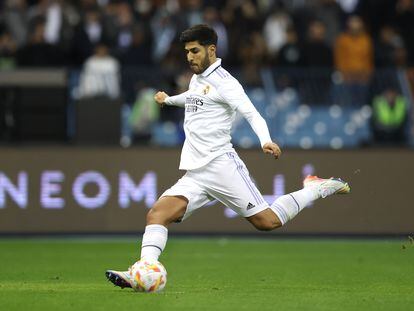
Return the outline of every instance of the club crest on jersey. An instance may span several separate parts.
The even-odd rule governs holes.
[[[203,89],[202,93],[205,95],[208,94],[210,90],[210,86],[208,85]]]

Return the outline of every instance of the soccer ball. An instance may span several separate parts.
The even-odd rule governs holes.
[[[167,281],[167,272],[164,266],[160,262],[156,261],[149,261],[144,259],[136,262],[130,269],[131,279],[131,284],[132,288],[136,291],[143,292],[158,292],[164,289]]]

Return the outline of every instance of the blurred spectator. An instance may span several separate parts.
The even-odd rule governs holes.
[[[395,10],[393,23],[401,35],[404,40],[406,48],[407,48],[409,57],[408,61],[409,61],[410,65],[414,65],[414,30],[413,32],[414,26],[414,0],[398,0],[395,5]]]
[[[311,22],[308,28],[308,35],[303,47],[303,62],[304,66],[309,67],[315,67],[332,68],[333,64],[333,55],[332,50],[329,46],[326,41],[326,26],[321,22],[316,20]]]
[[[263,31],[267,46],[269,54],[276,56],[280,49],[286,44],[287,40],[287,32],[288,28],[292,26],[292,21],[288,13],[282,10],[274,10],[272,14],[265,20]]]
[[[152,125],[159,119],[160,111],[159,105],[156,104],[154,97],[156,90],[149,87],[145,87],[138,91],[136,100],[133,105],[131,113],[128,120],[129,124],[132,129],[134,141],[142,143],[150,141],[151,137]]]
[[[160,112],[160,122],[173,122],[177,127],[179,123],[183,122],[184,118],[184,109],[174,106],[165,105]],[[188,90],[188,86],[193,74],[188,68],[179,73],[172,82],[173,86],[170,92],[172,94],[180,94]],[[182,125],[179,130],[183,133],[181,135],[184,141],[184,135]]]
[[[397,144],[405,142],[407,140],[406,133],[406,125],[408,114],[408,105],[405,97],[398,93],[398,91],[394,88],[387,88],[383,93],[375,97],[373,101],[373,113],[372,117],[374,136],[375,141],[378,142],[390,144]]]
[[[226,26],[229,36],[229,55],[237,55],[241,44],[244,44],[246,37],[255,32],[262,32],[262,19],[255,4],[252,0],[238,1],[240,0],[228,0],[222,10],[222,15],[223,21]],[[236,62],[241,58],[232,57],[228,57],[225,63],[229,66],[239,66],[240,62]]]
[[[204,22],[210,26],[215,30],[218,35],[217,50],[217,54],[219,58],[225,59],[227,55],[228,51],[228,36],[227,31],[225,26],[221,20],[218,10],[214,6],[210,6],[205,8],[204,13]]]
[[[75,65],[80,65],[84,63],[86,59],[92,55],[94,50],[95,45],[99,42],[104,42],[108,43],[111,42],[108,34],[102,22],[102,16],[100,11],[98,7],[92,7],[85,12],[81,23],[76,27],[73,39],[72,48],[72,60]]]
[[[132,41],[130,46],[120,56],[120,60],[122,65],[129,66],[149,66],[153,63],[152,56],[152,43],[148,33],[144,32],[144,27],[137,25],[133,28],[132,37]]]
[[[363,105],[367,103],[368,89],[368,85],[373,71],[374,61],[374,54],[371,39],[367,32],[365,31],[362,19],[358,16],[350,16],[347,21],[347,30],[339,36],[335,43],[334,50],[335,66],[341,76],[339,85],[336,91],[341,93],[334,94],[336,99],[340,105],[348,104]]]
[[[240,0],[228,0],[225,7],[223,9],[223,15],[224,21],[228,27],[230,27],[239,35],[241,35],[261,30],[262,26],[262,21],[259,15],[259,13],[254,1],[250,0],[238,1]]]
[[[333,46],[337,37],[341,31],[344,19],[344,12],[340,5],[334,0],[318,0],[317,5],[313,12],[315,17],[323,23],[326,27],[326,39],[329,45]]]
[[[119,16],[120,8],[123,2],[121,1],[111,1],[104,5],[100,4],[99,7],[95,5],[90,8],[98,8],[101,16],[100,19],[104,33],[105,39],[111,48],[117,44],[116,39],[119,32]]]
[[[120,66],[117,60],[109,54],[109,50],[107,45],[103,43],[99,43],[95,48],[95,53],[86,60],[81,73],[78,93],[78,97],[81,98],[97,97],[102,96],[115,99],[120,97]]]
[[[186,0],[181,2],[182,6],[179,14],[183,16],[186,27],[190,27],[194,25],[203,23],[203,7],[202,9],[203,2],[200,0]]]
[[[345,15],[338,3],[334,0],[314,0],[312,1],[306,1],[303,7],[297,9],[292,13],[295,27],[301,40],[305,38],[308,31],[308,26],[315,20],[321,21],[326,27],[326,37],[327,43],[331,46],[333,45],[336,38],[342,29],[343,20]]]
[[[70,1],[77,7],[78,11],[83,12],[95,7],[99,6],[102,1],[98,0],[72,0],[74,1]],[[105,0],[106,3],[100,6],[104,6],[108,5],[113,1],[109,1]]]
[[[16,60],[15,57],[16,57],[17,45],[10,33],[6,31],[0,30],[0,70],[5,69],[10,69],[15,67]]]
[[[360,0],[336,0],[336,1],[341,7],[344,12],[348,14],[353,14],[355,11],[357,7]]]
[[[263,37],[260,32],[254,32],[249,34],[245,41],[241,45],[239,49],[239,58],[241,62],[241,69],[242,79],[247,86],[256,86],[261,85],[262,81],[260,75],[260,70],[263,64],[267,62],[267,47]]]
[[[3,18],[7,29],[11,34],[13,39],[16,43],[18,47],[22,47],[26,43],[28,35],[28,29],[27,8],[27,4],[25,0],[5,0],[4,7]]]
[[[403,39],[391,26],[385,25],[387,26],[382,27],[380,31],[378,40],[376,41],[375,48],[375,63],[377,67],[405,67],[407,64],[407,52],[405,48]]]
[[[156,9],[155,4],[155,2],[151,0],[134,0],[132,6],[134,12],[135,20],[139,23],[143,25],[149,26],[152,16],[153,16]],[[146,27],[146,31],[150,31],[149,27]]]
[[[361,16],[365,22],[370,33],[374,35],[374,36],[378,36],[379,32],[382,27],[386,25],[390,25],[394,14],[395,16],[395,0],[360,0],[355,14]]]
[[[133,34],[135,26],[135,23],[132,9],[128,3],[120,3],[117,8],[116,30],[117,30],[116,38],[115,43],[115,47],[116,55],[120,55],[124,52],[129,49],[132,44],[133,40]]]
[[[373,70],[373,48],[370,36],[365,30],[362,19],[358,16],[351,16],[347,21],[347,29],[337,39],[335,43],[335,68],[341,72],[346,82],[367,83]]]
[[[45,20],[42,18],[40,18],[34,22],[34,26],[30,35],[28,44],[20,48],[17,53],[17,62],[19,66],[28,67],[48,67],[65,66],[65,59],[64,54],[59,47],[53,45],[46,42],[44,37],[45,33]]]
[[[172,45],[173,41],[176,37],[178,32],[179,27],[177,22],[171,14],[165,9],[159,9],[151,21],[151,29],[154,40],[153,60],[160,63],[169,51]]]
[[[300,82],[300,94],[301,98],[305,103],[312,104],[326,104],[330,103],[331,71],[333,67],[333,55],[331,47],[326,43],[326,27],[321,21],[315,20],[309,24],[307,38],[302,48],[303,64],[308,70],[306,71],[309,73],[311,78],[307,77]]]
[[[45,20],[44,38],[46,43],[54,45],[59,45],[62,50],[68,50],[70,46],[72,35],[73,37],[73,28],[79,21],[79,14],[75,11],[73,7],[63,0],[39,0],[37,4],[30,7],[28,11],[29,23],[30,24],[35,20],[42,18]]]
[[[290,27],[287,31],[286,43],[282,46],[277,56],[277,65],[283,67],[299,67],[303,65],[303,59],[302,50],[299,44],[298,36],[296,30]]]

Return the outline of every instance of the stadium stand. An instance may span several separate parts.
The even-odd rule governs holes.
[[[128,141],[123,146],[146,143],[163,146],[177,146],[183,141],[183,135],[179,128],[184,113],[174,110],[161,110],[158,120],[154,120],[148,137],[135,132],[129,116],[139,93],[144,88],[162,89],[172,94],[181,92],[188,84],[188,70],[178,38],[181,31],[191,25],[203,22],[211,24],[220,35],[218,53],[227,69],[239,79],[257,108],[267,121],[273,137],[283,146],[298,148],[352,148],[379,143],[371,132],[372,99],[390,86],[408,102],[407,120],[404,124],[402,145],[414,146],[414,139],[412,121],[414,46],[413,32],[406,30],[414,28],[414,1],[386,0],[378,2],[366,0],[347,1],[333,0],[297,1],[185,1],[79,0],[75,1],[59,0],[15,0],[0,3],[0,86],[1,140],[7,144],[17,138],[19,117],[13,103],[20,96],[7,83],[7,73],[32,68],[58,68],[67,72],[68,95],[62,99],[65,110],[60,112],[66,132],[45,137],[23,135],[21,141],[50,141],[64,143],[76,140],[76,102],[83,93],[82,71],[90,68],[90,59],[97,47],[105,45],[109,52],[105,57],[120,68],[119,99],[122,103],[121,141]],[[243,148],[256,147],[258,142],[245,120],[237,120],[233,133],[233,143]],[[356,50],[352,40],[357,40],[360,48]],[[38,132],[55,132],[52,128]],[[117,82],[116,73],[111,79]]]

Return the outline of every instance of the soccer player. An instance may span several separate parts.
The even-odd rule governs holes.
[[[350,187],[340,179],[324,179],[309,175],[304,181],[304,189],[279,197],[269,206],[251,179],[248,170],[232,146],[230,133],[233,120],[237,110],[245,117],[260,140],[263,152],[277,159],[281,156],[281,149],[271,138],[266,123],[247,96],[239,82],[221,66],[221,60],[216,55],[217,33],[207,25],[196,25],[182,32],[180,40],[184,45],[189,65],[194,74],[186,92],[175,96],[170,96],[161,91],[155,94],[155,100],[160,106],[173,105],[185,108],[184,128],[186,137],[182,150],[179,169],[187,172],[173,186],[165,191],[147,214],[147,224],[142,240],[141,259],[157,260],[166,246],[169,225],[174,222],[180,222],[188,218],[193,212],[215,199],[227,206],[243,217],[259,230],[268,231],[280,227],[296,216],[299,212],[314,200],[332,195],[349,193]],[[121,287],[130,287],[128,271],[107,270],[105,275],[114,284]]]

